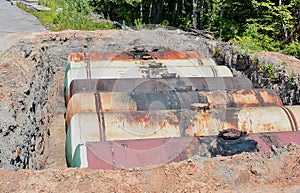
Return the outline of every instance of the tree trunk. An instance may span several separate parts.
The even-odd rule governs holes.
[[[193,28],[197,29],[197,10],[198,0],[193,0],[193,5],[192,18],[192,22]]]
[[[172,5],[171,1],[169,1],[167,2],[168,6],[167,4],[167,11],[168,9],[167,13],[168,11],[167,18],[169,22],[169,25],[172,21],[174,16],[172,15],[171,10],[171,5]]]
[[[284,19],[281,19],[281,23],[284,34],[284,37],[286,41],[288,38],[288,34],[287,30],[285,26],[285,24],[283,20]],[[283,5],[282,4],[282,1],[280,0],[279,1],[279,6]]]
[[[210,30],[211,26],[213,26],[214,19],[213,16],[214,15],[213,10],[214,9],[213,5],[213,1],[211,0],[209,0],[210,8],[210,17],[209,28]]]
[[[181,12],[181,16],[183,19],[184,15],[185,5],[185,0],[182,0],[182,5],[181,3],[182,7]]]
[[[153,12],[154,16],[153,23],[156,24],[160,22],[160,20],[162,13],[163,8],[164,0],[154,0],[152,1],[153,3]]]
[[[153,7],[152,0],[149,7],[149,11],[148,20],[150,21],[151,20],[152,8]]]
[[[141,2],[140,7],[140,18],[143,19],[143,6]]]
[[[201,0],[201,4],[200,17],[199,29],[203,29],[204,15],[204,8],[205,0]]]
[[[175,26],[178,26],[178,0],[176,0],[174,12],[175,14]]]
[[[220,19],[222,20],[225,7],[226,0],[222,0],[222,3],[220,13]],[[222,30],[220,27],[219,30],[220,28],[219,33],[220,38],[222,38]]]
[[[220,18],[222,19],[225,7],[226,0],[222,0],[222,3],[220,13]]]

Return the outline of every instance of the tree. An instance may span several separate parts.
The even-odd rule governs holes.
[[[279,0],[276,5],[276,3],[269,0],[263,1],[264,2],[259,2],[255,0],[253,0],[254,13],[255,13],[254,17],[248,19],[249,24],[250,23],[257,23],[259,24],[260,32],[269,36],[277,40],[282,40],[287,41],[285,40],[289,39],[289,34],[295,30],[292,13],[289,9],[294,6],[293,0],[292,2],[291,0],[289,4],[282,4],[281,0]]]
[[[193,4],[192,18],[192,22],[193,28],[197,29],[197,21],[198,17],[197,14],[198,0],[193,0],[192,6]]]

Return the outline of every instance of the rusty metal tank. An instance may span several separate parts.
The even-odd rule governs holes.
[[[125,79],[130,78],[128,79],[139,78],[148,78],[155,79],[153,78],[164,79],[180,77],[233,77],[232,73],[228,67],[224,66],[211,66],[189,67],[171,67],[162,66],[161,62],[160,64],[154,63],[156,64],[145,66],[140,67],[116,68],[105,67],[103,68],[74,68],[69,70],[66,76],[64,89],[66,93],[69,89],[70,84],[73,80],[84,79]]]
[[[121,61],[115,60],[109,61],[103,60],[105,61],[98,61],[88,62],[84,60],[78,61],[77,62],[73,61],[69,62],[68,64],[68,68],[67,73],[70,69],[77,68],[101,68],[105,67],[116,68],[127,68],[131,67],[132,68],[141,66],[145,66],[152,63],[162,63],[166,66],[181,67],[196,67],[203,66],[203,62],[199,64],[199,60],[197,59],[169,59],[165,59],[163,60],[147,60],[125,61]],[[205,61],[208,60],[207,58]]]
[[[236,107],[267,106],[282,106],[282,102],[280,97],[274,90],[266,89],[252,89],[230,90],[221,90],[201,92],[190,90],[181,91],[183,90],[178,91],[171,89],[165,89],[164,91],[148,92],[141,91],[137,89],[130,92],[111,92],[89,93],[85,93],[75,94],[68,103],[66,117],[66,126],[68,126],[70,120],[73,115],[78,113],[87,112],[124,112],[143,111],[166,110],[172,110],[189,109],[193,108],[193,105],[204,104],[208,105],[207,109]]]
[[[162,164],[172,161],[180,161],[189,158],[194,155],[207,156],[208,152],[210,156],[224,155],[230,155],[246,151],[251,152],[258,152],[262,153],[270,150],[272,145],[284,145],[292,142],[300,144],[300,133],[297,129],[297,123],[299,123],[299,117],[296,117],[299,110],[300,106],[296,106],[292,108],[284,107],[269,106],[267,107],[248,107],[240,109],[234,108],[207,113],[203,111],[159,111],[104,113],[81,113],[73,116],[67,132],[66,151],[69,166],[109,169],[121,166],[126,168]],[[162,158],[157,160],[149,160],[144,163],[136,160],[139,153],[149,156]],[[219,149],[219,146],[231,146],[228,151]],[[115,155],[116,164],[109,161],[104,161],[110,158]],[[238,133],[238,136],[229,134],[223,131],[234,130],[234,134]],[[129,157],[125,160],[124,153]],[[136,161],[128,162],[132,159]],[[122,149],[123,153],[118,152]]]
[[[86,113],[79,113],[72,116],[67,131],[72,130],[79,133],[92,133],[91,138],[97,138],[101,141],[155,138],[179,137],[188,136],[217,136],[222,130],[233,129],[243,132],[248,133],[277,132],[290,131],[298,130],[297,125],[300,117],[294,117],[300,107],[298,106],[293,109],[287,107],[271,106],[255,107],[235,108],[217,109],[202,111],[188,109],[184,110],[164,110],[144,111],[122,112],[108,112]]]
[[[189,60],[190,59],[198,59],[200,62],[203,58],[200,53],[195,51],[165,51],[149,52],[142,50],[144,51],[140,51],[118,52],[91,52],[73,53],[69,54],[68,61],[69,62],[73,61],[75,62],[84,60],[95,61],[114,61],[112,60],[121,61],[125,61],[146,60],[158,60],[179,59],[177,60],[185,59]]]
[[[283,106],[281,100],[275,91],[266,89],[254,89],[248,78],[233,77],[230,69],[224,66],[217,66],[212,59],[206,59],[196,52],[147,52],[143,50],[137,50],[133,52],[104,53],[74,53],[69,56],[65,79],[65,99],[67,107],[66,120],[66,156],[69,167],[86,167],[94,169],[109,169],[153,166],[188,159],[195,155],[200,156],[212,157],[220,155],[232,155],[243,152],[250,152],[261,153],[269,150],[273,145],[284,145],[292,142],[300,144],[300,106]]]
[[[206,98],[209,104],[209,108],[211,109],[215,108],[238,107],[264,106],[282,106],[283,104],[281,99],[277,92],[275,90],[267,89],[241,89],[239,90],[228,90],[206,91],[202,91],[198,93],[202,98]]]
[[[81,80],[85,79],[102,78],[100,79],[111,78],[121,79],[128,78],[168,78],[177,76],[188,77],[216,77],[220,76],[225,77],[229,76],[232,77],[230,70],[225,66],[215,68],[216,64],[212,58],[203,58],[198,52],[192,51],[185,51],[177,52],[173,51],[153,52],[149,52],[142,50],[136,50],[132,52],[101,52],[79,53],[71,53],[69,56],[68,63],[66,68],[64,92],[65,92],[65,97],[67,96],[69,84],[74,80]],[[207,67],[200,69],[197,67],[207,65]]]
[[[244,77],[193,77],[189,78],[183,77],[178,78],[164,79],[148,79],[150,78],[142,79],[143,78],[137,79],[83,79],[73,80],[70,85],[69,90],[65,94],[65,100],[66,104],[74,94],[81,93],[109,92],[130,92],[134,91],[147,93],[155,91],[173,90],[192,88],[193,90],[200,91],[228,90],[247,89],[252,89],[253,85],[249,79]]]
[[[271,151],[274,146],[283,146],[292,142],[296,144],[300,144],[300,131],[295,131],[291,132],[283,132],[261,133],[246,135],[242,135],[238,138],[233,140],[227,140],[221,136],[187,137],[181,137],[145,139],[131,140],[118,140],[101,142],[96,139],[92,141],[87,141],[83,138],[78,138],[78,143],[74,143],[71,147],[71,131],[67,136],[67,147],[66,152],[67,162],[69,166],[74,167],[96,169],[107,169],[105,170],[148,167],[158,166],[172,162],[189,161],[200,156],[203,157],[228,156],[238,154],[244,152],[248,152],[260,154]]]
[[[71,53],[68,58],[68,64],[67,62],[66,73],[72,68],[81,67],[103,67],[108,66],[121,68],[125,66],[132,67],[139,65],[148,63],[153,62],[163,63],[168,66],[194,66],[213,65],[217,65],[212,58],[208,58],[202,57],[198,52],[192,51],[185,51],[177,52],[173,51],[151,52],[142,51],[140,52],[132,51],[134,52],[99,52],[77,53]]]

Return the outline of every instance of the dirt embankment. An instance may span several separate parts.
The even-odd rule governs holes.
[[[216,62],[232,67],[237,75],[245,75],[251,78],[253,82],[262,87],[272,83],[271,87],[282,82],[289,73],[276,72],[280,78],[276,80],[260,69],[259,64],[267,66],[275,57],[270,58],[261,53],[256,60],[247,55],[243,55],[227,44],[217,42],[199,37],[189,36],[177,30],[169,31],[161,29],[150,31],[97,31],[93,32],[75,31],[67,31],[56,33],[42,33],[27,39],[22,39],[3,54],[0,59],[0,134],[1,138],[0,147],[0,167],[5,168],[0,170],[1,175],[0,182],[1,192],[37,192],[41,191],[49,192],[177,192],[300,192],[300,146],[293,145],[283,148],[274,148],[273,154],[261,156],[246,153],[232,157],[200,158],[195,162],[189,163],[185,162],[166,165],[151,169],[104,171],[95,171],[84,169],[66,169],[63,152],[64,134],[64,122],[63,118],[65,111],[63,95],[63,87],[66,61],[68,56],[71,52],[114,51],[129,51],[136,46],[143,46],[147,50],[194,50],[199,52],[205,57],[216,56]],[[295,87],[284,87],[294,93],[285,104],[299,104],[299,84],[297,66],[300,65],[299,60],[293,60],[296,67],[293,72],[293,79],[285,80]],[[22,148],[21,158],[22,162],[12,164],[11,160],[18,148]],[[31,169],[46,169],[41,171],[23,170],[12,172],[7,170],[17,170],[22,168]],[[287,64],[284,68],[288,68],[291,64],[287,59]],[[274,66],[283,63],[274,61]],[[217,47],[222,48],[220,52],[216,52]]]
[[[23,170],[16,172],[12,172],[2,169],[0,171],[1,176],[0,185],[2,192],[86,192],[188,192],[226,192],[230,193],[271,192],[277,193],[281,192],[288,193],[286,192],[295,193],[300,191],[300,147],[292,144],[286,147],[274,149],[272,153],[259,156],[247,153],[230,157],[219,157],[206,159],[202,158],[194,162],[187,162],[173,163],[154,168],[125,170],[116,170],[112,171],[81,169],[48,169],[40,171]]]
[[[280,96],[282,100],[285,105],[300,105],[300,61],[294,57],[285,55],[280,53],[272,52],[262,52],[256,53],[246,54],[236,46],[232,46],[226,43],[219,43],[214,56],[218,64],[227,66],[231,68],[237,75],[241,75],[245,76],[251,80],[255,88],[266,88],[276,90]]]

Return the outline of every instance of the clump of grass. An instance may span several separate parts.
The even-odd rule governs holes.
[[[70,29],[77,30],[85,30],[108,29],[112,29],[114,25],[110,22],[104,21],[95,22],[90,20],[88,16],[92,13],[92,9],[86,0],[74,0],[70,1],[54,0],[47,0],[45,4],[41,1],[39,1],[39,4],[49,7],[52,10],[48,11],[36,11],[32,9],[25,6],[24,4],[18,3],[18,7],[33,15],[38,18],[41,23],[51,31],[58,31]],[[58,13],[55,12],[59,7],[63,9]]]

